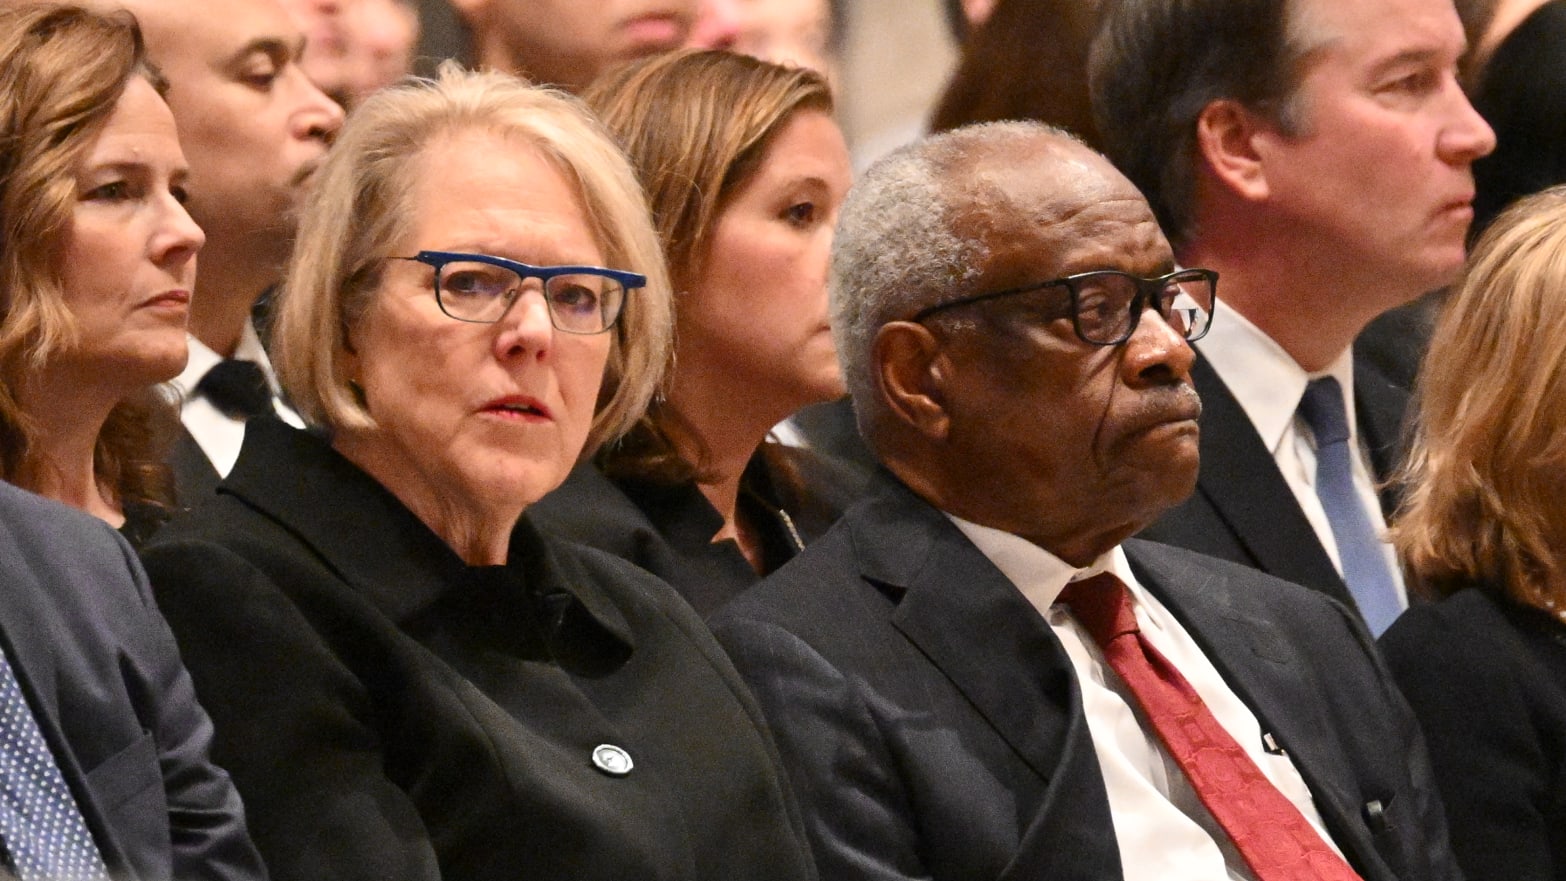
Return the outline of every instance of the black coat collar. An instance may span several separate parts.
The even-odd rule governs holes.
[[[491,567],[470,567],[392,493],[330,447],[324,439],[273,420],[253,420],[249,425],[237,464],[218,492],[233,496],[292,533],[339,576],[399,625],[427,610],[449,590],[477,579],[496,577]],[[562,618],[578,607],[596,626],[630,648],[633,642],[629,625],[616,606],[591,586],[592,577],[574,555],[542,537],[524,517],[513,532],[506,574],[538,596],[546,598]]]

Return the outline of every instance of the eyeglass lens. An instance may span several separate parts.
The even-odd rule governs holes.
[[[541,290],[555,328],[566,332],[588,334],[603,332],[617,318],[624,296],[623,286],[613,279],[590,273],[573,273],[553,276],[544,281],[537,278],[524,278],[513,270],[481,262],[453,261],[444,265],[438,273],[437,292],[440,306],[450,317],[470,322],[491,323],[501,320],[515,300],[530,291]]]
[[[1169,277],[1155,287],[1147,281],[1117,272],[1089,273],[1073,281],[1076,292],[1076,316],[1079,333],[1088,341],[1100,344],[1115,344],[1130,336],[1142,308],[1153,305],[1165,322],[1188,339],[1200,338],[1210,322],[1213,305],[1213,286],[1207,275],[1196,271],[1184,271]],[[1156,303],[1136,302],[1143,290],[1156,298]]]

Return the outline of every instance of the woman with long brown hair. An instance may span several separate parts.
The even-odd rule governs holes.
[[[205,238],[183,207],[186,167],[170,112],[161,97],[162,81],[146,64],[139,28],[128,14],[99,16],[77,7],[31,5],[0,11],[0,213],[0,478],[87,511],[124,530],[134,541],[144,537],[172,501],[172,485],[158,446],[159,436],[177,424],[171,401],[155,386],[179,373],[187,357],[185,334],[197,252]]]
[[[805,541],[828,526],[842,502],[826,498],[833,490],[852,491],[854,480],[824,476],[827,465],[801,450],[766,442],[771,428],[804,405],[840,397],[844,391],[827,318],[826,273],[833,227],[851,175],[847,150],[833,114],[831,91],[821,74],[717,50],[679,53],[634,63],[599,80],[583,97],[618,137],[646,188],[675,289],[675,348],[664,389],[629,435],[597,456],[598,472],[584,468],[539,507],[561,532],[631,560],[669,581],[704,615],[791,557]]]

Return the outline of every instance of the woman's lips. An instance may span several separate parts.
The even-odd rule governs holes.
[[[191,294],[189,290],[178,289],[164,292],[149,298],[143,302],[142,306],[152,308],[187,308],[191,300]]]
[[[480,408],[480,412],[506,419],[516,419],[526,421],[549,421],[553,418],[548,408],[536,399],[528,396],[506,396],[488,401]]]

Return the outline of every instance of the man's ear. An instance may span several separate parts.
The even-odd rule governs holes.
[[[880,393],[890,416],[925,436],[937,440],[944,440],[949,432],[950,418],[945,406],[947,383],[950,378],[950,364],[939,342],[929,328],[916,322],[898,321],[881,326],[874,343],[872,357]]]
[[[1196,149],[1211,176],[1238,196],[1249,201],[1265,200],[1269,191],[1266,177],[1265,154],[1260,141],[1274,135],[1272,126],[1235,100],[1221,99],[1209,103],[1198,116],[1196,123]]]

